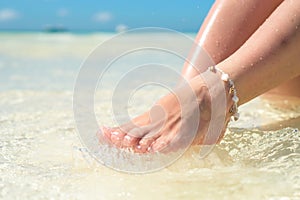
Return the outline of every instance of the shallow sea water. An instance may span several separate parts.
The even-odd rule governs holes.
[[[84,35],[58,34],[52,35],[35,33],[21,34],[10,34],[0,33],[0,40],[0,199],[187,199],[300,199],[300,114],[299,99],[285,99],[274,103],[258,98],[247,104],[241,108],[242,117],[238,122],[231,123],[222,142],[216,146],[209,156],[203,159],[198,158],[199,147],[194,147],[190,149],[178,160],[172,165],[160,171],[146,174],[129,174],[117,172],[101,165],[88,154],[87,150],[80,142],[75,125],[72,106],[73,85],[82,61],[96,45],[109,38],[110,34],[90,34]],[[135,103],[130,108],[133,114],[143,111],[151,104],[151,100],[161,94],[155,87],[149,91],[140,91],[140,95],[136,95]],[[109,102],[104,102],[96,107],[97,116],[105,123],[112,124]]]

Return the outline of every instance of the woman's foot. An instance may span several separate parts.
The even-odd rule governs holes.
[[[177,88],[174,93],[171,93],[162,98],[147,112],[134,119],[130,122],[120,126],[120,127],[111,128],[101,127],[102,132],[109,141],[116,146],[122,148],[127,148],[139,153],[152,152],[168,152],[187,147],[192,141],[193,144],[214,143],[225,131],[226,126],[229,120],[229,116],[224,117],[227,112],[218,110],[217,115],[217,120],[223,122],[223,126],[215,141],[209,141],[205,138],[207,135],[209,125],[212,118],[212,101],[216,100],[224,90],[224,88],[214,88],[213,90],[209,90],[201,76],[197,76],[196,78],[192,79],[189,83]],[[215,91],[214,94],[209,94],[209,91]],[[229,106],[225,105],[227,111]]]

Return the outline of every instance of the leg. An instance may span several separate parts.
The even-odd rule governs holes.
[[[294,81],[299,81],[300,69],[299,65],[300,61],[299,53],[300,49],[300,1],[285,0],[271,15],[268,19],[246,42],[241,48],[225,60],[219,64],[219,67],[230,74],[236,81],[236,87],[239,92],[241,105],[246,102],[263,93],[284,83],[288,84],[289,80]],[[297,90],[299,95],[299,88],[294,88],[294,90]],[[288,88],[292,91],[293,88]]]
[[[271,94],[287,96],[299,97],[300,99],[300,76],[299,76],[295,78],[286,82],[275,88],[267,92],[266,95]],[[273,97],[271,96],[270,96],[271,98]],[[269,96],[264,96],[267,97]]]
[[[217,0],[210,11],[201,28],[194,42],[201,45],[207,53],[212,56],[212,60],[217,64],[228,57],[238,49],[257,29],[278,6],[284,0],[264,1],[259,0],[247,1],[239,1]],[[268,94],[284,95],[300,97],[300,76],[286,82],[279,86],[269,91]],[[196,69],[186,62],[183,69],[182,74],[185,78],[190,79],[207,69],[207,65],[205,61],[195,55],[193,51],[190,54],[190,58],[195,57],[197,60],[193,63],[199,63],[196,65],[202,68]]]
[[[245,44],[229,57],[218,64],[218,67],[229,74],[234,81],[242,104],[290,79],[294,78],[300,75],[300,70],[299,65],[300,61],[300,57],[298,56],[300,43],[300,12],[300,1],[286,0],[275,10],[265,23],[247,40]],[[137,124],[141,126],[140,128],[132,128],[132,123],[125,124],[123,130],[119,128],[109,129],[102,129],[108,139],[118,146],[132,147],[137,149],[137,151],[144,152],[150,147],[155,151],[158,151],[167,145],[173,138],[182,139],[186,136],[178,131],[181,125],[190,120],[193,112],[195,108],[190,106],[189,97],[185,92],[185,87],[178,91],[177,96],[170,94],[160,100],[156,105],[164,110],[164,115],[150,115],[151,111],[133,120]],[[189,83],[196,94],[198,98],[199,107],[201,112],[200,124],[196,140],[197,143],[201,142],[202,137],[205,133],[207,125],[210,123],[210,102],[218,98],[218,94],[223,91],[215,87],[214,94],[209,94],[206,86],[201,76],[195,76]],[[181,109],[177,101],[177,97],[183,97],[186,101],[184,105],[188,108],[188,114],[182,118],[181,113]],[[227,112],[231,102],[229,95],[228,97],[226,113]],[[225,129],[228,121],[228,116],[224,124]],[[153,130],[158,132],[158,134],[152,135]],[[204,76],[208,75],[206,71]],[[224,112],[224,109],[218,112]]]
[[[217,0],[210,11],[201,28],[195,40],[195,43],[200,45],[212,58],[215,64],[217,64],[228,57],[238,49],[257,29],[277,7],[283,0],[261,1],[263,0],[248,0],[244,1],[236,0]],[[207,64],[192,51],[190,54],[190,60],[194,57],[200,59],[193,62],[202,67],[198,70],[193,68],[189,63],[185,63],[182,73],[185,78],[190,79],[207,69]]]

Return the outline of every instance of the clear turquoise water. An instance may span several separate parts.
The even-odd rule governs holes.
[[[257,99],[242,107],[242,117],[239,122],[231,124],[224,139],[207,158],[201,160],[197,157],[198,153],[198,147],[192,148],[180,159],[170,167],[154,173],[139,175],[133,175],[116,172],[101,165],[90,157],[86,150],[79,141],[73,117],[72,104],[73,86],[79,69],[82,62],[93,48],[112,36],[108,34],[50,34],[36,33],[18,34],[0,33],[0,184],[0,199],[7,199],[155,199],[285,199],[300,199],[300,119],[300,111],[297,100],[288,99],[279,102],[285,107],[273,106],[265,100]],[[135,103],[131,109],[134,114],[143,111],[161,91],[154,88],[149,92],[142,91],[136,96]],[[108,102],[101,102],[96,107],[97,116],[109,124],[113,123],[108,113],[111,108]],[[180,65],[175,63],[174,67],[180,69]]]

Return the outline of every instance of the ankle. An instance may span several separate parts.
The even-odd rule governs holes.
[[[239,115],[238,106],[239,99],[237,95],[237,91],[235,87],[235,85],[233,81],[229,76],[229,75],[222,70],[215,66],[212,66],[208,68],[208,71],[212,72],[219,75],[220,79],[223,81],[224,85],[225,92],[227,101],[227,111],[229,111],[229,114],[235,121],[239,119]]]

